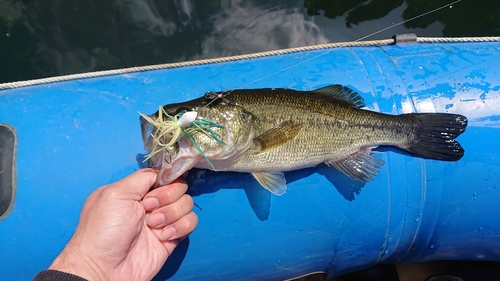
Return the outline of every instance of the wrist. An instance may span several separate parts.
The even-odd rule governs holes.
[[[109,280],[104,273],[95,262],[91,260],[86,256],[82,254],[79,254],[73,251],[67,251],[65,248],[56,258],[53,262],[48,269],[55,270],[72,274],[83,278],[90,281],[94,281]]]

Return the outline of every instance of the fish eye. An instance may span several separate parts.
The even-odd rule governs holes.
[[[190,111],[192,110],[186,107],[179,107],[175,112],[176,116],[177,114],[181,114],[182,112],[182,114],[188,111]]]
[[[206,92],[204,96],[206,98],[204,99],[211,100],[216,99],[218,97],[217,93],[216,93],[209,91],[207,92]]]

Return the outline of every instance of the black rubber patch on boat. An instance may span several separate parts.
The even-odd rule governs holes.
[[[14,202],[16,190],[16,175],[15,162],[17,141],[17,137],[14,129],[10,126],[6,124],[0,124],[0,220],[4,219],[8,215],[12,208]]]

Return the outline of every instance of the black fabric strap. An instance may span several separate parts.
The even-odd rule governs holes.
[[[88,281],[88,280],[72,274],[55,270],[44,270],[37,274],[33,280],[34,281]]]

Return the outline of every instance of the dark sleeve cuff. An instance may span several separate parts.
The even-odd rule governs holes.
[[[55,270],[44,270],[37,274],[33,280],[34,281],[88,281],[88,280],[72,274]]]

